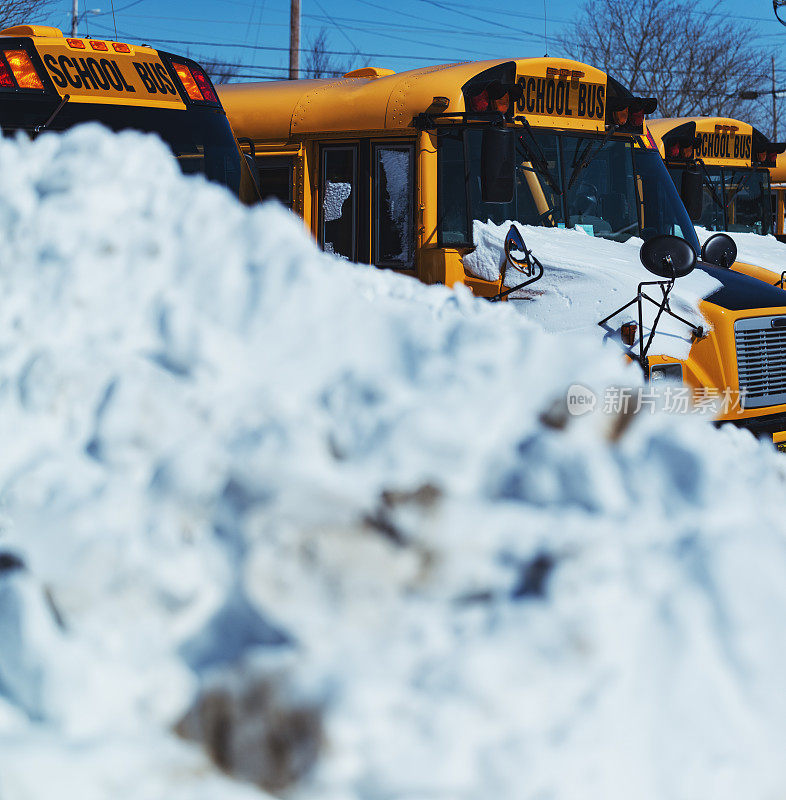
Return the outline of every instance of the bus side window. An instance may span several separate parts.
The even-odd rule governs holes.
[[[293,177],[293,160],[288,157],[258,156],[256,160],[260,190],[262,200],[276,198],[285,206],[291,209],[293,205],[292,189]]]
[[[406,144],[377,144],[374,148],[374,246],[372,262],[377,265],[404,268],[414,268],[414,146]]]
[[[324,250],[352,261],[356,261],[357,175],[357,146],[329,146],[322,148],[320,199],[320,243]]]

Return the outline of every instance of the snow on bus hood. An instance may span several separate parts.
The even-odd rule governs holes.
[[[738,249],[737,261],[769,269],[773,271],[775,279],[779,278],[782,272],[786,271],[786,244],[779,242],[772,234],[763,235],[754,233],[732,232],[726,232],[735,242]],[[699,226],[695,226],[696,232],[702,246],[706,240],[717,233],[717,231],[711,231]]]
[[[163,145],[152,138],[87,127],[29,142],[0,139],[0,502],[0,797],[4,800],[71,798],[136,800],[264,797],[246,778],[294,800],[374,800],[381,798],[660,800],[673,797],[770,800],[786,790],[786,641],[786,525],[782,511],[786,475],[783,458],[742,430],[713,428],[691,416],[566,414],[565,390],[574,381],[594,391],[636,380],[637,371],[591,337],[552,337],[507,306],[321,255],[297,219],[276,205],[246,210],[220,188],[180,174]]]
[[[626,322],[636,320],[637,309],[633,306],[608,322],[609,329],[601,329],[597,323],[617,308],[635,297],[639,282],[658,279],[645,270],[639,258],[640,239],[634,237],[621,244],[592,236],[579,229],[557,229],[516,224],[527,246],[545,267],[544,277],[531,286],[510,296],[514,305],[524,314],[551,332],[584,331],[600,339],[611,329],[615,340],[621,346],[618,329]],[[472,226],[476,249],[464,258],[464,264],[471,273],[487,280],[497,280],[505,260],[504,241],[512,222],[497,224],[475,220]],[[698,325],[709,326],[698,309],[698,302],[722,286],[719,282],[705,273],[695,271],[677,282],[671,296],[671,307],[675,312]],[[684,324],[668,316],[662,316],[650,352],[685,359],[691,347],[691,332]],[[658,310],[653,304],[644,303],[645,337]],[[507,269],[505,285],[510,288],[526,279],[516,270]],[[656,287],[649,287],[650,296],[658,300],[661,291]]]

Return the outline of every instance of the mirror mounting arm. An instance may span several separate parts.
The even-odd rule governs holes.
[[[647,354],[654,338],[660,318],[665,313],[683,323],[690,328],[695,338],[700,340],[706,335],[703,326],[698,326],[672,311],[669,304],[669,296],[677,277],[673,277],[667,280],[643,282],[638,284],[637,295],[629,302],[610,314],[597,324],[602,327],[612,318],[616,316],[634,304],[637,304],[639,340],[639,353],[637,360],[642,368],[646,373],[647,365]],[[659,307],[645,344],[643,336],[643,304],[645,300]],[[644,286],[657,286],[661,289],[662,297],[660,301],[652,298],[643,290]]]
[[[505,298],[509,295],[539,280],[544,275],[544,268],[541,263],[527,247],[516,225],[511,225],[505,239],[504,248],[506,259],[501,270],[500,282],[503,287],[508,263],[529,279],[513,287],[500,292],[489,298],[489,302],[496,302]],[[511,252],[514,248],[524,253],[524,259],[514,257]]]

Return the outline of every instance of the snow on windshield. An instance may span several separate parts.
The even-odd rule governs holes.
[[[786,528],[781,507],[786,475],[781,456],[743,430],[714,428],[692,416],[566,414],[565,389],[575,382],[594,392],[639,381],[638,372],[591,336],[547,333],[512,309],[321,254],[298,220],[276,204],[245,210],[222,188],[180,173],[162,143],[136,133],[114,137],[90,126],[32,142],[0,140],[0,442],[0,798],[71,798],[136,800],[449,798],[661,800],[669,797],[770,798],[783,792],[786,733],[783,621],[786,610]]]
[[[633,237],[624,242],[615,242],[591,236],[581,229],[562,229],[527,226],[516,223],[527,246],[545,267],[544,277],[528,288],[512,294],[510,298],[519,311],[551,332],[582,331],[602,340],[607,332],[596,324],[616,309],[635,297],[639,283],[659,279],[646,271],[638,257],[642,239]],[[475,220],[473,230],[475,250],[464,257],[464,265],[474,274],[487,280],[498,280],[505,260],[504,241],[512,222],[497,224]],[[671,308],[678,314],[707,329],[709,325],[699,311],[698,302],[721,286],[719,282],[702,272],[696,271],[678,280],[670,296]],[[692,342],[692,332],[683,323],[663,315],[649,352],[684,359],[688,356]],[[635,305],[608,322],[618,343],[621,324],[638,319]],[[657,310],[656,306],[644,303],[644,337],[648,336]],[[515,269],[507,269],[505,284],[509,289],[526,279]],[[653,299],[661,298],[658,287],[644,287]]]

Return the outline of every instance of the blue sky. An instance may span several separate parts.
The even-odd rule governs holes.
[[[328,29],[328,47],[339,54],[335,57],[344,62],[355,49],[368,56],[371,64],[401,70],[432,63],[505,56],[535,56],[544,54],[544,0],[477,0],[394,0],[301,0],[303,37],[306,44],[324,27]],[[114,0],[119,40],[149,43],[162,49],[220,61],[240,62],[245,77],[285,77],[288,62],[289,0]],[[736,16],[757,26],[762,46],[781,49],[786,42],[786,30],[773,17],[771,0],[729,0],[709,4],[708,26],[716,14]],[[114,38],[109,0],[79,0],[80,10],[87,11],[80,25],[79,35]],[[559,33],[581,6],[579,0],[547,0],[549,37]],[[59,0],[47,21],[67,30],[70,25],[71,0]],[[778,75],[786,87],[786,67]],[[100,8],[101,14],[89,13]]]

